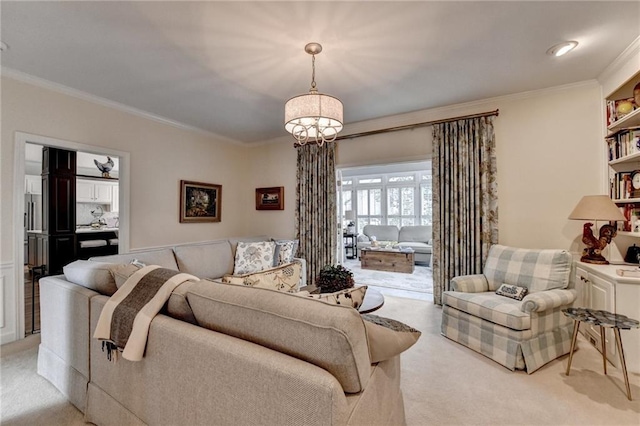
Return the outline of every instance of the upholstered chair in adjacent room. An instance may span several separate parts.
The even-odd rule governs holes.
[[[451,282],[451,291],[443,292],[443,309],[441,329],[443,335],[484,355],[512,370],[525,369],[530,374],[545,364],[569,352],[572,334],[573,322],[560,311],[575,302],[576,294],[571,278],[572,258],[569,252],[562,250],[537,250],[513,248],[494,244],[490,249],[483,274],[454,277]]]

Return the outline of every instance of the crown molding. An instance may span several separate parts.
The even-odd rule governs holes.
[[[605,81],[614,76],[617,71],[630,60],[640,54],[640,36],[638,36],[618,57],[603,70],[597,78],[599,82]]]
[[[246,146],[249,144],[216,134],[207,130],[170,119],[139,109],[85,92],[13,69],[3,66],[0,69],[0,75],[9,78],[76,98],[143,118],[183,130],[194,132],[204,136],[210,137],[222,142],[240,146]]]

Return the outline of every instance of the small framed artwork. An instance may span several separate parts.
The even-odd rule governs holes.
[[[180,180],[180,223],[221,222],[221,194],[222,186],[220,185],[199,182]]]
[[[256,188],[256,210],[284,210],[284,187],[269,187],[267,188]]]

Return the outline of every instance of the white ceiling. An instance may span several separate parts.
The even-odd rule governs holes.
[[[263,141],[285,135],[283,106],[286,99],[309,90],[312,59],[302,49],[307,42],[319,41],[325,49],[316,59],[316,80],[320,91],[339,97],[345,105],[345,123],[593,79],[640,35],[640,2],[585,1],[547,2],[434,2],[428,1],[406,2],[187,2],[15,2],[1,1],[1,40],[11,46],[1,56],[3,68],[18,71],[242,142]],[[544,54],[549,47],[564,40],[577,40],[580,44],[574,52],[560,59]]]

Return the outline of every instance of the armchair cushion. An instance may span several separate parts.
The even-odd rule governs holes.
[[[509,328],[513,330],[527,330],[531,328],[531,314],[523,312],[521,307],[523,302],[507,298],[497,295],[492,291],[479,293],[465,293],[453,291],[448,291],[443,293],[443,305],[449,306],[471,315]]]
[[[495,291],[500,285],[504,283],[528,288],[529,294],[557,288],[567,288],[572,264],[572,257],[570,253],[564,250],[544,250],[524,249],[495,245],[490,248],[483,272],[487,279],[489,286],[489,290]]]
[[[475,275],[470,275],[454,277],[450,283],[451,290],[461,292],[470,293],[474,293],[485,292],[489,291],[489,286],[487,280],[484,275],[480,274]]]
[[[564,289],[556,289],[552,290],[530,294],[523,299],[521,308],[523,312],[529,313],[532,312],[540,312],[567,305],[567,306],[574,302],[577,296],[577,291],[574,289],[562,290]]]

